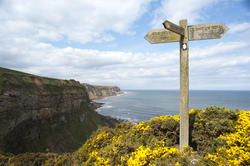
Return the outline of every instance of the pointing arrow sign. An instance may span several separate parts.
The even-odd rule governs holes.
[[[188,40],[198,40],[215,39],[220,38],[230,29],[223,24],[221,23],[212,23],[210,24],[206,24],[194,25],[188,26]]]
[[[149,31],[147,34],[144,38],[152,44],[162,43],[175,42],[179,42],[180,40],[180,35],[177,34],[173,32],[169,31],[165,29],[156,29]]]
[[[164,28],[176,33],[181,35],[184,36],[184,30],[185,32],[184,28],[181,27],[167,20],[166,20],[163,22]]]

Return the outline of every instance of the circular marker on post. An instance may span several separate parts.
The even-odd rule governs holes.
[[[185,42],[182,46],[182,49],[185,50],[187,49],[187,44]]]

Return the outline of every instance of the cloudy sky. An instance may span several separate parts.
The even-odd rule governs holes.
[[[150,29],[163,28],[162,22],[166,19],[177,24],[180,19],[188,19],[188,25],[222,22],[231,29],[220,39],[193,41],[189,41],[190,51],[190,89],[241,90],[250,90],[250,0],[125,0],[7,0],[0,0],[0,66],[42,76],[64,79],[73,79],[83,82],[101,85],[116,85],[124,89],[179,89],[179,43],[155,44],[150,44],[143,38]]]

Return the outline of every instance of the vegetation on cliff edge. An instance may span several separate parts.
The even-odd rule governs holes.
[[[190,142],[191,147],[187,147],[182,151],[178,150],[179,136],[179,115],[172,116],[170,115],[155,117],[148,121],[141,122],[135,125],[128,122],[119,123],[115,129],[105,128],[100,129],[93,134],[91,136],[79,150],[71,154],[63,154],[63,155],[47,153],[27,153],[14,156],[0,156],[0,163],[7,165],[96,165],[183,165],[250,165],[250,111],[229,110],[224,108],[214,107],[209,107],[204,110],[190,110],[190,129],[191,133]]]
[[[23,93],[28,95],[31,94],[37,94],[44,93],[55,94],[62,93],[65,88],[63,87],[75,87],[70,89],[72,94],[73,93],[77,93],[77,89],[79,91],[84,91],[83,88],[80,83],[74,80],[64,80],[52,78],[42,77],[39,76],[17,71],[4,68],[0,67],[0,95],[5,89],[8,90],[10,89],[7,89],[11,86],[16,85],[11,89],[14,90],[15,86],[18,90],[23,89]]]

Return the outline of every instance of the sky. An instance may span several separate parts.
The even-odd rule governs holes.
[[[189,42],[189,71],[190,89],[197,90],[250,90],[250,0],[125,0],[17,0],[0,0],[0,67],[8,68],[42,76],[63,79],[74,79],[83,83],[99,85],[115,85],[124,90],[133,89],[160,89],[179,89],[179,43],[151,44],[143,38],[151,29],[163,29],[162,21],[168,20],[176,24],[182,19],[187,19],[189,25],[213,23],[220,22],[231,29],[220,39],[192,41]]]

